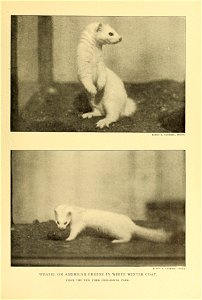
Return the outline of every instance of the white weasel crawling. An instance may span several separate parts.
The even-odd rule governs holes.
[[[122,39],[115,30],[106,24],[96,23],[92,23],[86,27],[81,36],[78,47],[77,56],[78,78],[87,92],[92,110],[92,112],[85,113],[81,116],[84,118],[91,118],[97,116],[106,116],[97,122],[97,128],[109,127],[112,122],[116,122],[120,117],[127,116],[131,116],[136,110],[136,105],[134,101],[128,97],[122,81],[116,74],[105,66],[102,51],[102,46],[108,44],[115,44],[121,41]],[[98,102],[98,97],[95,96],[100,91],[104,92],[102,98]]]
[[[87,228],[92,228],[101,231],[114,239],[111,243],[125,243],[130,241],[134,235],[151,241],[158,242],[167,242],[170,238],[170,234],[165,232],[163,229],[151,229],[142,227],[137,225],[126,215],[99,210],[87,209],[80,207],[64,205],[59,205],[55,210],[55,220],[57,225],[59,229],[64,230],[70,224],[70,232],[69,236],[65,241],[71,241],[75,239],[80,232]]]

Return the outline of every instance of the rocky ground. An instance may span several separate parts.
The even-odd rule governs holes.
[[[171,241],[165,244],[146,241],[139,239],[133,239],[130,243],[116,244],[111,243],[110,238],[102,234],[89,229],[81,233],[74,241],[66,242],[65,239],[69,234],[69,228],[64,231],[59,231],[54,221],[44,222],[41,223],[37,220],[30,224],[20,224],[14,225],[11,234],[12,264],[15,265],[18,259],[24,259],[26,265],[32,265],[34,261],[40,260],[40,265],[46,265],[46,259],[48,258],[53,260],[55,265],[55,260],[65,259],[67,265],[71,265],[71,260],[83,259],[87,265],[93,260],[96,265],[102,265],[101,261],[111,259],[114,265],[119,264],[119,259],[128,263],[123,265],[135,265],[136,260],[141,260],[141,265],[148,265],[147,261],[150,259],[158,266],[158,259],[163,260],[167,266],[167,260],[173,261],[171,260],[179,261],[179,264],[184,263],[185,255],[185,243],[184,236],[180,234],[174,236]],[[158,227],[158,224],[149,224],[149,227]],[[147,223],[139,221],[139,225],[148,225]]]
[[[100,119],[100,117],[82,120],[81,116],[82,112],[90,111],[89,109],[86,97],[77,83],[67,84],[56,84],[52,87],[47,89],[42,92],[37,92],[27,101],[25,106],[21,111],[20,116],[14,127],[14,131],[29,131],[78,132],[135,132],[150,133],[185,132],[185,84],[178,82],[165,80],[139,84],[125,84],[128,95],[137,102],[138,109],[134,116],[129,118],[124,118],[118,122],[111,125],[110,128],[99,129],[95,127],[96,122]]]

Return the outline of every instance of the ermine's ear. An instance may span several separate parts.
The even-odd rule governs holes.
[[[70,217],[71,217],[72,213],[71,212],[67,212],[67,216]]]
[[[102,27],[102,23],[99,23],[99,24],[96,31],[99,32],[97,31],[101,31]]]
[[[57,215],[57,210],[55,208],[54,213],[56,217]]]

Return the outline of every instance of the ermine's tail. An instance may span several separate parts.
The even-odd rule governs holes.
[[[136,105],[135,101],[130,98],[127,98],[127,101],[124,109],[121,115],[124,116],[128,117],[134,114],[137,109],[137,105]]]
[[[171,233],[169,233],[165,231],[162,229],[154,229],[146,228],[136,225],[135,224],[134,236],[137,236],[145,239],[148,240],[155,242],[167,242],[169,241],[171,237]]]

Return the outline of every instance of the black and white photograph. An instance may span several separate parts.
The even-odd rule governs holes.
[[[185,133],[185,91],[186,69],[186,17],[180,16],[71,16],[46,15],[11,15],[11,131],[30,132],[128,132],[151,133]]]
[[[185,158],[185,151],[178,150],[101,151],[81,151],[13,150],[11,154],[11,266],[55,266],[88,267],[97,266],[101,267],[110,266],[144,267],[163,266],[185,266]]]
[[[2,0],[1,5],[1,42],[2,72],[1,171],[1,299],[195,299],[199,299],[201,294],[201,142],[201,4],[199,0],[181,1],[68,1]]]

